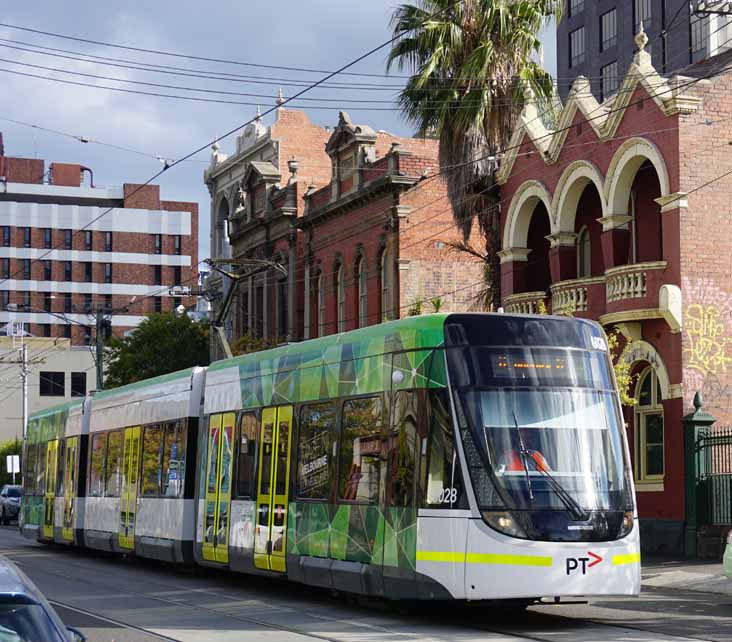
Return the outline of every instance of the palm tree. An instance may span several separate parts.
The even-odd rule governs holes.
[[[542,50],[538,34],[553,16],[561,20],[563,0],[415,0],[416,4],[403,4],[396,8],[392,17],[393,33],[398,37],[388,56],[387,68],[410,69],[412,75],[398,97],[402,113],[421,135],[439,137],[439,163],[445,179],[456,223],[467,244],[475,219],[485,239],[489,265],[490,308],[501,304],[498,283],[498,196],[493,176],[497,157],[506,146],[528,95],[535,95],[539,102],[551,103],[553,92],[552,78],[531,58]]]

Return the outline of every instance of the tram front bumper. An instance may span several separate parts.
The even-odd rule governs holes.
[[[421,537],[417,553],[417,571],[442,583],[454,597],[471,600],[532,599],[546,597],[580,597],[618,595],[638,595],[640,591],[640,545],[637,525],[627,537],[613,542],[577,543],[527,541],[505,536],[494,531],[479,519],[468,519],[463,550],[435,550],[436,538]],[[422,544],[433,544],[428,551]]]

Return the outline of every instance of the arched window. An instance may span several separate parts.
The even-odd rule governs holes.
[[[591,256],[591,249],[589,229],[585,226],[580,231],[577,238],[578,278],[588,277],[592,275]]]
[[[325,298],[325,293],[323,285],[323,274],[322,272],[317,276],[316,283],[317,318],[318,337],[325,336],[325,323],[326,319]]]
[[[358,328],[366,327],[367,323],[367,278],[366,263],[364,257],[360,256],[357,261],[355,273],[357,288],[357,308]]]
[[[651,366],[642,372],[636,389],[635,426],[636,460],[636,479],[640,482],[647,482],[662,481],[664,474],[664,419],[660,386],[656,372]]]
[[[342,264],[338,264],[334,272],[334,287],[336,303],[336,313],[337,325],[336,323],[337,332],[345,332],[345,326],[346,315],[345,304],[345,285],[343,277],[343,265]]]
[[[380,273],[381,281],[380,285],[381,293],[381,318],[382,322],[392,319],[390,294],[391,286],[391,274],[389,254],[388,249],[385,248],[382,253],[380,263]]]

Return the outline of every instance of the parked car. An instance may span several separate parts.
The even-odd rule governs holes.
[[[0,555],[0,642],[23,642],[27,640],[43,640],[43,642],[85,642],[86,638],[80,632],[65,626],[50,604],[29,578],[8,559]]]
[[[4,485],[0,491],[0,522],[5,525],[10,523],[11,520],[17,520],[19,515],[22,496],[22,487],[18,485]]]
[[[730,579],[732,579],[732,531],[731,529],[727,536],[726,546],[723,557],[723,562],[724,572],[726,576]]]

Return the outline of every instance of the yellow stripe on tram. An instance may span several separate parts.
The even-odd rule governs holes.
[[[551,557],[541,556],[497,554],[477,553],[471,553],[467,554],[459,552],[427,551],[417,551],[416,557],[417,561],[447,563],[461,563],[466,562],[470,564],[506,565],[519,566],[537,566],[548,567],[552,566],[553,561]]]
[[[638,553],[634,553],[618,555],[614,555],[612,558],[612,565],[621,565],[635,563],[639,563],[641,560],[641,555],[639,551]]]

